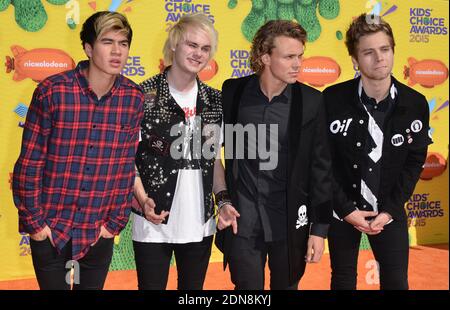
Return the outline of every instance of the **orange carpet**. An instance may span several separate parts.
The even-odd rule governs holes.
[[[441,245],[421,246],[412,247],[410,251],[409,281],[410,289],[415,290],[449,290],[449,263],[448,244]],[[329,257],[326,253],[319,264],[314,264],[308,265],[305,275],[301,281],[300,285],[300,289],[309,290],[325,290],[329,289],[330,277],[330,264]],[[373,256],[371,251],[360,251],[358,267],[358,289],[367,290],[377,290],[379,287],[373,268]],[[222,264],[218,263],[211,263],[208,269],[204,288],[210,290],[229,290],[233,288],[228,271],[222,271]],[[105,285],[105,289],[110,290],[132,290],[137,289],[136,271],[115,271],[109,273]],[[26,280],[6,281],[0,282],[0,289],[5,290],[5,289],[28,290],[39,289],[35,278]],[[175,267],[171,267],[169,278],[168,289],[176,289],[176,272]],[[266,278],[269,279],[269,273],[266,269]]]

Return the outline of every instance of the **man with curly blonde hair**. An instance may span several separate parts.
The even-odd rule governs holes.
[[[330,174],[331,164],[326,135],[325,113],[320,92],[297,81],[305,46],[306,32],[299,24],[291,21],[278,20],[268,22],[259,29],[253,40],[250,61],[255,74],[243,78],[226,80],[223,85],[224,119],[225,127],[238,125],[255,128],[255,137],[247,137],[242,146],[238,144],[234,154],[243,153],[247,155],[242,159],[233,154],[233,143],[229,144],[230,133],[225,129],[226,183],[231,197],[229,204],[224,204],[219,210],[217,244],[224,254],[224,265],[229,264],[232,280],[237,289],[264,289],[264,273],[267,257],[270,270],[270,289],[297,289],[298,283],[304,272],[306,264],[319,262],[324,249],[324,243],[331,215],[331,181]],[[269,169],[261,169],[266,160],[262,155],[266,151],[259,148],[256,159],[248,156],[252,150],[251,143],[257,136],[260,144],[275,146],[274,157],[278,159],[277,164]],[[260,135],[265,137],[261,142]]]

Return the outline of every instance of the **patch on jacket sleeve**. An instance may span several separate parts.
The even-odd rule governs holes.
[[[300,229],[299,228],[304,226],[307,225],[308,221],[307,214],[307,209],[306,205],[301,205],[298,210],[298,218],[296,222],[296,229]]]

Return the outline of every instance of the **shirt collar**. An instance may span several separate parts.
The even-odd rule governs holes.
[[[292,84],[288,84],[282,94],[287,100],[287,102],[289,102],[291,98],[292,94]]]
[[[391,85],[389,93],[392,100],[395,100],[398,94],[398,92],[393,79],[391,79]],[[365,93],[363,89],[362,80],[361,78],[359,81],[358,90],[358,94],[361,99],[362,95],[366,95],[368,97]]]
[[[83,95],[87,95],[89,93],[93,92],[89,85],[88,78],[87,80],[86,73],[89,66],[89,60],[83,60],[78,63],[76,68],[75,69],[75,77],[78,82],[79,85],[83,94]],[[117,88],[119,88],[123,81],[123,77],[120,73],[116,78],[110,91],[105,95],[102,97],[108,96],[114,93]]]
[[[273,98],[277,98],[279,102],[286,104],[290,102],[290,100],[292,93],[292,84],[287,84],[287,85],[283,91],[278,95]],[[253,83],[255,83],[255,86],[257,89],[258,94],[267,98],[266,96],[261,89],[261,87],[259,81],[259,76],[255,75],[255,78],[253,79]],[[249,86],[252,87],[252,85]]]
[[[393,79],[391,79],[391,84],[389,92],[386,98],[385,98],[378,103],[378,104],[382,104],[386,102],[391,103],[395,102],[396,99],[398,95],[398,92]],[[370,98],[365,92],[363,88],[362,81],[362,79],[359,80],[358,90],[358,94],[361,102],[364,103],[371,103],[376,104],[376,102],[374,98]]]
[[[85,95],[88,93],[89,89],[89,84],[85,74],[86,70],[89,66],[89,61],[87,60],[83,60],[85,61],[80,61],[77,65],[75,69],[75,77],[82,91]]]

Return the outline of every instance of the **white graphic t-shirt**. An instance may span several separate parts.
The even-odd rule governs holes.
[[[201,169],[179,169],[178,176],[174,196],[167,224],[156,225],[147,220],[139,215],[133,214],[133,240],[140,242],[171,243],[178,243],[178,244],[202,241],[204,237],[213,235],[216,229],[215,221],[212,217],[204,224],[204,194],[203,190]],[[189,126],[188,130],[192,130],[193,125],[196,113],[196,103],[198,91],[198,86],[196,82],[195,85],[190,91],[182,93],[171,87],[169,87],[171,94],[177,103],[185,112],[186,122]],[[186,154],[187,158],[191,158],[191,154]],[[191,148],[185,148],[189,151]]]

